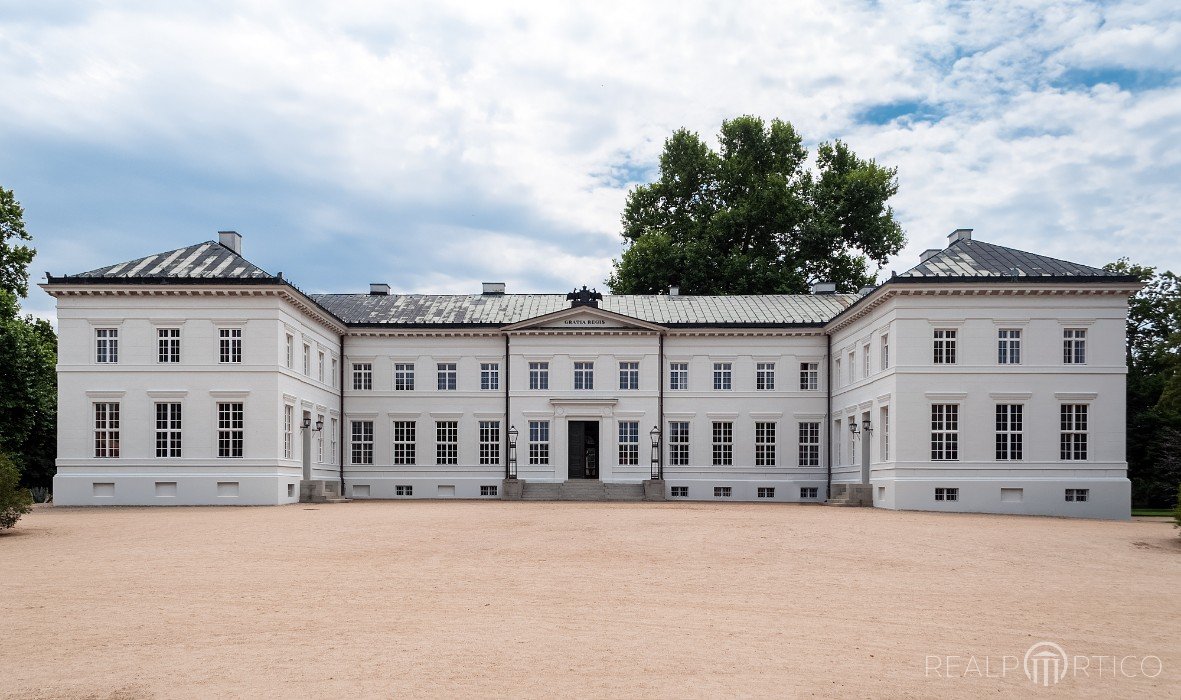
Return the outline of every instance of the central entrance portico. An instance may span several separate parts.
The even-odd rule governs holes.
[[[600,478],[599,469],[599,422],[588,420],[568,420],[568,479],[589,479],[596,480]]]

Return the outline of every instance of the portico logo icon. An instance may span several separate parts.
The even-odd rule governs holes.
[[[1044,641],[1033,644],[1025,653],[1023,666],[1025,674],[1033,683],[1046,687],[1056,683],[1066,676],[1069,662],[1066,652],[1058,645],[1052,642]]]

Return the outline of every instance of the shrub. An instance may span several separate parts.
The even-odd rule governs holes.
[[[12,528],[22,516],[31,511],[33,499],[28,489],[19,488],[20,474],[16,467],[6,455],[0,453],[0,530]]]
[[[1181,483],[1178,486],[1178,498],[1177,503],[1174,510],[1175,526],[1181,529]]]

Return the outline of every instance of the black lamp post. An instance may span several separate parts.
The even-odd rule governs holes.
[[[660,429],[655,425],[650,432],[651,448],[650,468],[651,478],[659,480],[663,478],[662,467],[660,458],[661,454],[660,447]]]
[[[515,426],[511,426],[508,432],[508,461],[506,467],[506,478],[513,479],[517,478],[517,441],[519,433]]]
[[[862,431],[867,434],[872,433],[873,429],[869,418],[864,418],[862,421]]]

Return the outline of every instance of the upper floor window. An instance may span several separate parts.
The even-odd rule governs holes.
[[[1060,460],[1088,460],[1088,412],[1089,406],[1085,404],[1062,404],[1060,410],[1061,423],[1060,444]]]
[[[756,390],[761,390],[770,391],[775,389],[775,362],[760,362],[756,364]]]
[[[549,386],[549,362],[529,362],[529,389],[534,390],[548,390]]]
[[[118,363],[118,329],[114,328],[99,328],[95,329],[96,345],[96,362],[101,363]]]
[[[574,390],[592,390],[594,386],[593,362],[574,362]]]
[[[669,457],[669,464],[675,466],[684,466],[689,464],[690,446],[690,432],[689,421],[671,421],[669,425],[669,437],[668,441]]]
[[[883,335],[881,338],[881,368],[883,371],[889,368],[890,364],[889,339],[887,335]]]
[[[499,386],[499,363],[481,363],[480,368],[480,386],[481,390],[498,390]]]
[[[838,357],[834,361],[833,373],[832,375],[834,383],[839,382],[841,377],[841,361]]]
[[[157,329],[158,341],[158,362],[163,363],[180,363],[180,328],[161,328]]]
[[[931,408],[931,459],[938,461],[958,460],[958,404],[933,404]]]
[[[639,362],[619,362],[619,389],[624,390],[637,390],[639,387]]]
[[[800,467],[814,467],[819,466],[820,452],[820,422],[800,422],[798,428],[798,459]]]
[[[413,363],[395,363],[394,368],[394,387],[395,391],[413,391],[415,386],[415,368]]]
[[[619,425],[618,456],[620,465],[639,465],[639,421],[621,421]]]
[[[935,329],[933,332],[934,343],[933,348],[933,360],[934,364],[954,364],[957,362],[956,357],[956,346],[958,331],[955,329]]]
[[[1066,364],[1086,364],[1086,329],[1073,329],[1069,328],[1064,330],[1063,351],[1063,362]]]
[[[293,368],[293,364],[294,358],[293,354],[294,350],[294,338],[292,334],[286,334],[286,366],[289,368]]]
[[[373,384],[372,363],[353,363],[352,368],[352,384],[353,390],[360,391],[368,391],[373,389]]]
[[[219,331],[219,363],[242,363],[242,328],[221,328]]]
[[[715,362],[713,365],[713,388],[716,390],[728,390],[732,389],[732,363],[728,362]]]
[[[311,376],[311,347],[307,344],[303,344],[303,373],[307,376]]]
[[[322,352],[318,352],[318,381],[323,383],[325,378],[325,353],[321,351]]]
[[[669,390],[688,390],[689,367],[688,363],[684,362],[674,362],[669,364]]]
[[[457,364],[453,363],[437,363],[437,389],[440,391],[454,391],[457,387]]]
[[[116,402],[94,403],[95,414],[94,433],[94,456],[100,458],[116,458],[120,456],[120,404]]]
[[[852,385],[855,381],[855,352],[851,350],[848,354],[848,383]]]
[[[1021,364],[1021,329],[998,329],[998,364]]]
[[[819,386],[818,375],[818,363],[812,362],[800,363],[800,390],[805,391],[817,391]]]
[[[156,403],[155,430],[155,452],[157,458],[182,457],[182,405],[178,402]]]
[[[871,372],[870,351],[870,345],[866,343],[863,347],[863,377],[868,378]]]
[[[338,361],[334,356],[331,360],[330,382],[331,386],[335,388],[337,385],[337,379]]]
[[[218,421],[218,458],[240,458],[244,456],[244,404],[240,402],[217,403]]]

